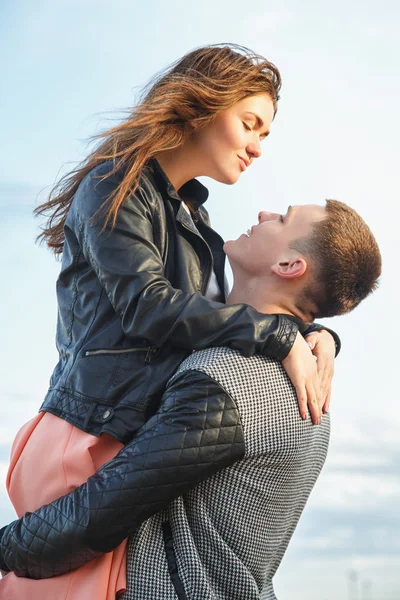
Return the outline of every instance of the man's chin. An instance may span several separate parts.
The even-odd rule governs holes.
[[[223,244],[223,249],[228,259],[231,252],[235,247],[237,244],[239,238],[236,240],[229,240],[225,241],[224,246]]]
[[[229,251],[231,246],[234,242],[234,240],[227,240],[223,245],[223,249],[226,255],[229,257]]]

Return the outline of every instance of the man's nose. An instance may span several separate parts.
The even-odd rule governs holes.
[[[258,222],[261,223],[268,221],[275,220],[279,217],[279,215],[275,213],[273,213],[266,211],[260,211],[258,215]]]

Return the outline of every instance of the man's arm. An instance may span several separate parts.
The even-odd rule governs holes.
[[[124,447],[116,457],[107,463],[85,483],[72,492],[11,523],[3,532],[1,540],[1,552],[5,565],[19,576],[34,578],[48,578],[77,568],[103,553],[113,550],[127,537],[133,534],[141,523],[200,482],[244,456],[244,437],[239,413],[235,403],[217,383],[202,373],[188,371],[178,377],[164,395],[160,409],[141,429],[132,441]]]

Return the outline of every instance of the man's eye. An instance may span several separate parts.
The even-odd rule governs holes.
[[[279,220],[282,224],[284,221],[283,220],[283,216],[281,215],[279,215]]]
[[[246,124],[245,122],[242,122],[245,130],[248,131],[252,131],[251,127]]]

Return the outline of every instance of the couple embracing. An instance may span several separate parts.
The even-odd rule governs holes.
[[[156,80],[126,120],[101,136],[102,140],[80,167],[64,178],[37,212],[50,215],[42,237],[63,261],[57,285],[58,310],[57,345],[60,356],[39,414],[22,428],[14,442],[7,481],[10,497],[20,518],[0,530],[1,599],[123,600],[274,600],[273,578],[325,459],[329,436],[329,400],[334,358],[341,344],[337,335],[314,320],[349,312],[376,288],[381,268],[379,249],[367,225],[355,211],[339,201],[329,200],[323,205],[289,206],[286,215],[260,211],[253,226],[236,240],[225,242],[211,227],[204,205],[209,192],[195,177],[204,176],[233,185],[261,154],[261,144],[269,133],[277,109],[281,80],[276,66],[240,46],[218,45],[191,51]],[[228,256],[235,282],[229,294],[224,279],[224,256]]]

